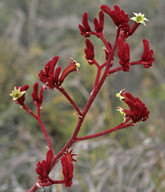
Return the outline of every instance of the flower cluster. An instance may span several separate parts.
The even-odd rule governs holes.
[[[47,153],[47,155],[46,160],[42,160],[42,162],[39,162],[39,160],[36,164],[36,171],[39,176],[39,178],[38,176],[40,182],[43,183],[47,183],[49,179],[48,176],[50,172],[52,167],[53,157],[53,152],[50,148]]]
[[[118,107],[119,112],[125,117],[123,118],[130,117],[134,123],[141,121],[146,121],[149,117],[149,113],[150,113],[144,103],[138,98],[133,96],[131,93],[127,92],[125,92],[125,94],[123,89],[121,92],[117,94],[117,98],[118,97],[122,100],[128,105],[129,109],[129,110],[121,108],[123,107]]]
[[[130,28],[129,23],[129,18],[128,14],[123,11],[125,10],[122,10],[118,7],[120,6],[114,5],[114,10],[110,9],[107,5],[101,5],[100,7],[102,11],[103,11],[109,15],[113,21],[116,26],[120,28],[125,32],[128,32]]]
[[[37,190],[39,186],[43,187],[61,183],[67,187],[71,187],[72,183],[74,166],[73,162],[76,161],[73,157],[77,155],[71,152],[74,150],[67,151],[72,147],[72,145],[79,141],[90,139],[105,135],[124,128],[132,126],[136,123],[142,121],[146,121],[149,117],[149,111],[145,104],[137,97],[135,97],[130,93],[123,90],[116,96],[126,103],[129,109],[125,109],[121,107],[117,108],[124,117],[124,121],[120,123],[116,126],[107,130],[98,132],[91,135],[87,135],[80,137],[78,135],[87,113],[108,76],[120,71],[128,72],[133,65],[143,65],[145,69],[153,65],[152,64],[154,60],[153,55],[153,50],[150,48],[149,43],[145,38],[143,41],[144,50],[141,57],[138,61],[130,61],[130,47],[126,40],[137,30],[141,23],[145,25],[145,21],[149,21],[143,16],[145,15],[140,13],[138,14],[134,13],[135,17],[130,18],[135,22],[130,27],[128,14],[123,11],[119,6],[115,5],[113,10],[106,5],[101,5],[98,17],[93,19],[94,30],[89,24],[87,11],[83,15],[82,22],[79,26],[81,35],[85,37],[85,50],[84,48],[85,58],[88,63],[96,68],[96,75],[92,91],[86,104],[82,111],[62,85],[67,76],[74,71],[78,73],[78,68],[80,64],[70,57],[70,63],[63,71],[61,66],[57,66],[59,56],[56,56],[46,63],[43,70],[40,70],[39,74],[39,78],[42,84],[41,90],[39,87],[39,83],[35,82],[33,86],[32,97],[33,103],[37,109],[37,114],[34,113],[24,104],[26,91],[28,90],[29,86],[25,85],[21,87],[14,87],[10,95],[16,103],[21,105],[24,110],[25,110],[37,120],[45,137],[49,149],[46,156],[46,160],[38,161],[36,164],[36,171],[39,180],[36,183],[28,192],[33,192]],[[52,90],[56,88],[62,94],[63,94],[68,101],[72,106],[78,115],[78,120],[72,135],[62,149],[54,156],[52,143],[44,124],[41,119],[41,106],[43,102],[43,97],[44,91],[48,88]],[[116,36],[113,44],[107,40],[104,34],[104,18],[105,14],[109,15],[116,27]],[[105,61],[102,63],[95,58],[96,52],[95,47],[90,38],[92,35],[98,38],[104,45],[105,57]],[[62,171],[64,178],[61,180],[52,180],[49,175],[55,165],[59,160],[61,161]],[[119,59],[119,66],[115,67],[114,62],[116,54]]]
[[[76,61],[71,58],[70,57],[70,62],[71,64],[67,67],[64,70],[61,75],[60,77],[61,67],[62,66],[60,66],[56,68],[55,67],[59,58],[60,57],[56,56],[46,64],[44,68],[45,70],[46,71],[40,70],[39,77],[41,82],[46,84],[50,89],[54,89],[55,87],[59,87],[63,82],[67,75],[73,71],[79,72],[78,71],[78,67],[80,67],[80,64],[76,62]]]

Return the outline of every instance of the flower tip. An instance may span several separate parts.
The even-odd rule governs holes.
[[[122,93],[126,90],[124,89],[122,90],[118,93],[116,93],[116,97],[120,99],[121,100],[123,100],[125,97],[122,96]]]

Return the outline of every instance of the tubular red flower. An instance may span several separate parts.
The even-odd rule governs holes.
[[[86,39],[85,43],[86,45],[86,49],[85,47],[84,51],[86,55],[86,59],[87,59],[89,64],[93,64],[95,54],[94,56],[94,46],[92,42],[88,39]]]
[[[47,155],[46,160],[42,160],[42,162],[39,162],[39,160],[36,164],[37,168],[36,166],[36,173],[40,176],[38,177],[41,183],[47,183],[48,181],[48,176],[51,170],[53,161],[53,152],[50,148],[47,153]]]
[[[104,23],[104,13],[105,12],[101,11],[99,13],[99,20],[98,22],[97,18],[94,18],[95,31],[98,33],[101,33],[103,31]]]
[[[144,64],[144,68],[148,68],[152,66],[153,61],[156,60],[152,57],[153,55],[153,50],[151,50],[153,49],[149,50],[149,42],[145,39],[143,39],[144,52],[143,53],[141,59],[142,62],[147,62]]]
[[[38,97],[38,86],[39,88],[38,82],[35,82],[33,86],[33,89],[32,96],[34,104],[37,106],[41,105],[43,100],[43,93],[46,88],[47,87],[43,85],[43,86],[40,91],[40,95]]]
[[[65,153],[64,153],[62,158],[61,159],[62,169],[64,177],[65,186],[68,187],[70,187],[72,185],[73,171],[74,167],[73,165],[73,161],[77,161],[72,157],[78,155],[76,154],[72,154],[73,149],[69,151],[68,151]]]
[[[147,108],[145,105],[139,98],[135,98],[131,93],[127,92],[124,93],[124,89],[120,94],[123,101],[128,105],[129,109],[130,110],[124,109],[121,111],[125,113],[125,117],[130,117],[133,121],[135,123],[141,121],[146,121],[149,117],[150,110],[149,112]]]
[[[53,89],[55,87],[54,83],[55,85],[54,74],[54,69],[58,61],[59,57],[60,56],[56,56],[46,64],[44,68],[45,69],[45,73],[43,70],[40,70],[39,77],[41,82],[43,83],[47,83],[47,86],[51,89]]]
[[[106,5],[101,5],[100,7],[102,11],[103,11],[109,15],[113,21],[115,25],[121,28],[122,28],[123,31],[128,32],[130,28],[129,24],[128,21],[129,23],[129,18],[128,14],[124,12],[124,11],[119,8],[119,6],[115,5],[114,6],[114,10],[112,10]]]
[[[118,41],[117,46],[118,44],[118,49],[119,47],[117,54],[118,52],[118,56],[120,60],[119,61],[120,65],[122,66],[122,70],[125,71],[129,71],[129,67],[130,55],[130,48],[128,43],[123,44],[125,43],[124,42],[122,38],[119,38]]]
[[[83,35],[85,37],[90,37],[91,28],[90,27],[88,21],[88,13],[86,12],[83,14],[82,25],[79,25],[79,28],[82,36]]]
[[[68,74],[74,71],[76,71],[78,74],[78,67],[80,67],[80,64],[75,61],[74,59],[70,58],[70,62],[71,64],[67,67],[65,68],[61,75],[59,80],[59,84],[61,85],[66,77],[67,77]]]

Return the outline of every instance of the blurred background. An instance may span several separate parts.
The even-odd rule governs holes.
[[[31,86],[26,95],[26,104],[35,112],[35,107],[32,102],[31,93],[34,82],[38,81],[38,73],[51,58],[56,55],[60,56],[58,64],[65,68],[69,63],[69,58],[72,57],[81,64],[78,75],[74,72],[66,79],[64,86],[82,110],[91,92],[96,72],[94,66],[89,66],[84,57],[84,38],[80,34],[78,26],[81,22],[83,13],[88,10],[89,20],[92,26],[93,18],[98,16],[100,4],[107,4],[112,8],[114,4],[118,5],[132,17],[134,13],[145,13],[146,18],[150,20],[146,26],[140,26],[136,32],[128,41],[131,48],[131,60],[139,60],[143,51],[142,39],[146,38],[150,43],[150,47],[154,50],[155,61],[150,69],[145,69],[141,66],[133,66],[129,72],[120,72],[107,80],[89,112],[79,135],[83,136],[105,130],[118,124],[123,120],[116,110],[116,106],[122,105],[114,95],[124,88],[145,102],[150,111],[150,118],[147,122],[139,123],[132,127],[95,139],[76,143],[74,152],[79,153],[75,164],[73,184],[71,188],[67,189],[61,185],[56,185],[44,189],[48,192],[103,192],[165,192],[165,86],[165,0],[140,0],[136,1],[128,0],[101,0],[97,1],[91,0],[11,0],[0,0],[0,124],[0,192],[23,192],[30,188],[36,181],[35,165],[37,161],[41,161],[45,156],[47,149],[45,140],[35,119],[28,114],[12,101],[9,94],[15,85],[20,86],[27,84]],[[60,93],[55,90],[45,92],[42,113],[42,118],[51,137],[55,154],[61,149],[70,137],[75,127],[77,118],[73,115],[75,111]],[[115,32],[115,26],[108,16],[106,16],[104,34],[109,41],[114,42]],[[105,60],[100,39],[93,37],[91,39],[97,47],[96,52],[96,57],[101,63]],[[62,179],[61,168],[60,164],[54,168],[52,178]],[[114,66],[118,65],[117,59]]]

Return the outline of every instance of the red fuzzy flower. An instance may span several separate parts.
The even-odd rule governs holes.
[[[78,154],[72,154],[73,149],[71,150],[66,152],[61,159],[62,169],[63,172],[65,185],[66,187],[70,187],[72,185],[73,171],[74,167],[73,165],[73,161],[77,161],[74,159],[73,160],[73,156],[75,156]]]
[[[119,7],[116,5],[114,5],[114,10],[112,10],[106,5],[101,5],[100,7],[102,11],[103,11],[109,15],[113,21],[115,25],[121,28],[122,28],[123,31],[128,32],[130,28],[129,24],[128,21],[129,23],[129,18],[128,14],[123,11],[125,10],[121,10],[120,7]]]
[[[143,41],[144,51],[142,56],[141,59],[142,62],[145,62],[144,67],[144,68],[148,68],[152,66],[153,61],[156,60],[152,57],[153,55],[153,50],[151,50],[153,49],[149,50],[149,42],[145,39],[143,39]]]
[[[41,182],[41,183],[45,183],[48,182],[48,176],[50,172],[52,167],[53,156],[53,152],[50,148],[47,153],[47,155],[46,160],[42,160],[42,162],[39,162],[39,160],[36,164],[37,168],[36,166],[36,171],[39,176],[40,177],[38,177]]]
[[[40,91],[39,97],[38,94],[38,85],[39,87],[38,82],[36,82],[35,84],[34,82],[33,89],[32,96],[34,103],[36,106],[40,106],[42,104],[43,98],[43,93],[46,88],[46,87],[44,84]]]
[[[86,37],[90,37],[91,28],[90,27],[88,21],[88,13],[86,12],[83,14],[82,25],[79,25],[79,27],[81,34],[82,35]]]
[[[97,18],[94,18],[95,31],[98,33],[101,33],[103,31],[104,23],[104,13],[105,12],[101,11],[99,13],[99,20],[98,22]]]
[[[128,43],[123,44],[125,43],[124,42],[122,38],[119,38],[118,41],[117,46],[118,44],[118,49],[119,47],[117,54],[118,52],[118,56],[120,60],[119,61],[120,65],[122,66],[122,70],[125,71],[129,71],[129,67],[130,55],[130,48]]]
[[[39,77],[40,77],[40,81],[43,83],[47,83],[47,86],[51,89],[55,88],[54,87],[54,84],[58,82],[55,82],[54,79],[54,70],[56,65],[59,58],[60,57],[56,56],[46,64],[44,68],[45,70],[46,71],[40,70]]]
[[[129,110],[121,108],[120,106],[118,110],[122,113],[120,114],[124,114],[124,117],[130,117],[133,121],[135,123],[141,121],[146,121],[149,117],[149,113],[150,113],[145,105],[139,98],[135,98],[131,93],[127,92],[126,91],[125,94],[123,89],[119,94],[116,95],[127,104],[129,108]]]
[[[86,55],[86,59],[87,59],[89,64],[93,64],[95,54],[94,56],[94,46],[92,42],[88,39],[86,39],[85,43],[86,45],[86,49],[85,47],[84,51]]]
[[[12,89],[12,93],[9,95],[14,98],[12,99],[18,104],[22,105],[23,107],[25,99],[25,94],[29,87],[29,85],[25,85],[21,87],[16,86],[16,88],[15,86],[13,91]]]
[[[76,61],[71,58],[69,59],[71,60],[70,62],[71,64],[67,67],[64,70],[61,75],[60,77],[61,67],[62,66],[60,66],[56,68],[55,67],[59,57],[57,56],[55,57],[45,65],[45,71],[41,70],[39,74],[40,80],[42,83],[46,83],[46,84],[50,89],[54,89],[56,87],[60,86],[63,82],[67,75],[73,71],[79,72],[77,68],[80,67],[80,64],[76,62]]]

